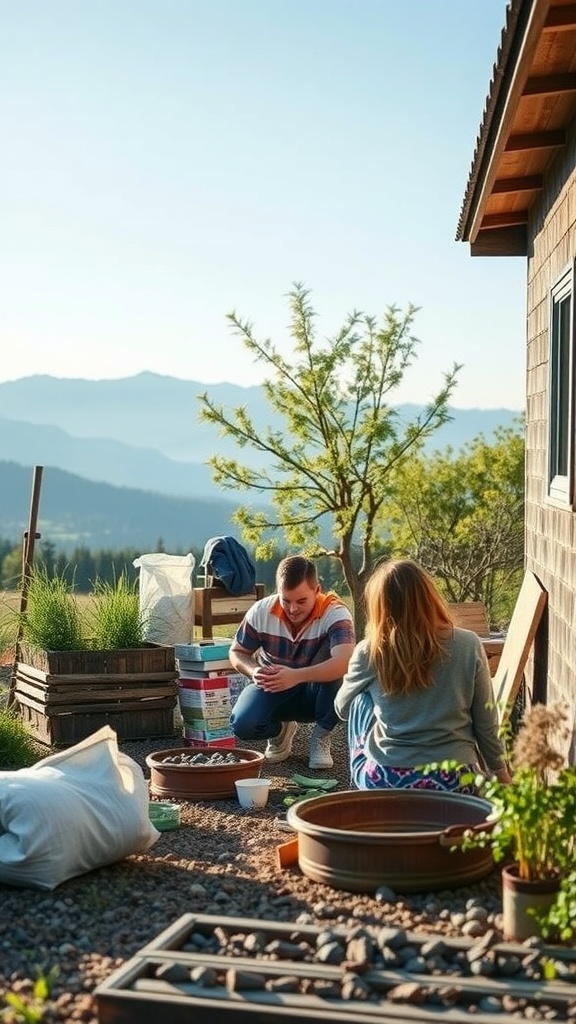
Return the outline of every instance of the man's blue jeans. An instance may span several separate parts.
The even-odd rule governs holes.
[[[230,720],[235,736],[244,741],[260,740],[274,738],[280,733],[283,723],[287,721],[314,722],[327,730],[332,730],[339,720],[334,710],[334,700],[341,683],[341,679],[334,682],[312,683],[302,683],[291,689],[275,693],[268,693],[252,683],[245,688],[237,699],[231,714]]]

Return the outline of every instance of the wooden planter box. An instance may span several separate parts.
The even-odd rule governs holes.
[[[38,651],[24,645],[20,651],[22,660],[18,662],[15,694],[21,715],[36,740],[51,746],[71,746],[106,724],[115,730],[119,739],[134,739],[174,735],[174,711],[177,701],[177,674],[173,648],[153,645],[134,649],[74,651]]]
[[[494,934],[475,938],[440,936],[445,969],[434,972],[411,970],[406,961],[391,967],[362,959],[362,938],[350,961],[344,953],[336,962],[317,958],[318,939],[326,927],[186,913],[95,988],[99,1024],[189,1024],[194,1021],[203,1024],[334,1024],[467,1024],[471,1019],[479,1024],[516,1024],[518,1012],[508,1012],[502,1004],[497,1013],[482,1012],[478,1004],[488,996],[522,1002],[537,1020],[539,1006],[558,1008],[559,1019],[567,1019],[574,995],[574,981],[536,976],[532,980],[506,967],[526,956],[525,944],[496,942]],[[423,948],[435,939],[428,933],[405,932],[403,942],[412,959],[439,956]],[[541,966],[549,959],[564,961],[569,978],[576,951],[545,946],[533,951]],[[462,957],[471,962],[491,953],[497,967],[493,977],[480,976],[462,971]],[[398,938],[399,929],[379,923],[370,930],[376,944]],[[330,935],[346,948],[359,929],[330,925]],[[361,982],[360,992],[342,990],[352,974]],[[209,971],[213,976],[210,983],[202,984],[197,971]],[[250,951],[245,940],[251,934],[259,938]],[[274,953],[262,951],[262,942],[276,946]],[[392,989],[397,991],[394,1000],[387,997]],[[244,972],[244,984],[234,984]],[[205,938],[201,946],[193,936]]]

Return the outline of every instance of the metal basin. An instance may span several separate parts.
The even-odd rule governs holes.
[[[491,832],[496,820],[493,804],[481,798],[460,794],[421,790],[351,790],[314,797],[293,805],[287,811],[287,821],[298,833],[299,867],[306,876],[336,888],[353,892],[372,893],[380,886],[386,885],[399,892],[424,892],[467,885],[488,875],[494,864],[490,846],[464,851],[458,848],[465,830]]]

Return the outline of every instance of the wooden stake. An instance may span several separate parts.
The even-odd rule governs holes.
[[[28,591],[33,563],[35,542],[41,536],[37,531],[37,525],[43,467],[37,465],[34,469],[32,487],[28,529],[23,536],[23,549],[22,582],[20,605],[20,613],[16,640],[13,666],[7,703],[9,708],[14,702],[17,678],[17,668],[20,657],[20,644],[22,636],[22,619],[26,610]]]

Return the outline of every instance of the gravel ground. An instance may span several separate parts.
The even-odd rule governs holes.
[[[185,912],[193,912],[315,924],[356,924],[360,922],[388,924],[426,933],[477,936],[492,928],[500,935],[501,892],[499,870],[469,888],[383,899],[343,892],[308,880],[295,866],[281,871],[277,865],[275,846],[291,837],[275,823],[283,814],[287,783],[293,772],[312,774],[307,767],[307,743],[310,727],[301,725],[290,760],[265,768],[272,784],[268,806],[258,813],[241,811],[235,799],[201,803],[181,802],[181,824],[178,830],[164,832],[148,852],[69,881],[50,893],[0,886],[0,1012],[9,991],[29,1000],[34,977],[58,969],[50,998],[37,1019],[45,1022],[78,1021],[95,1024],[98,1019],[93,989],[128,958]],[[177,736],[156,740],[121,743],[121,748],[139,763],[149,778],[145,758],[150,752],[181,745]],[[317,774],[337,778],[341,788],[349,788],[344,728],[338,727],[333,745],[335,768]],[[23,1020],[6,1012],[5,1022]]]

